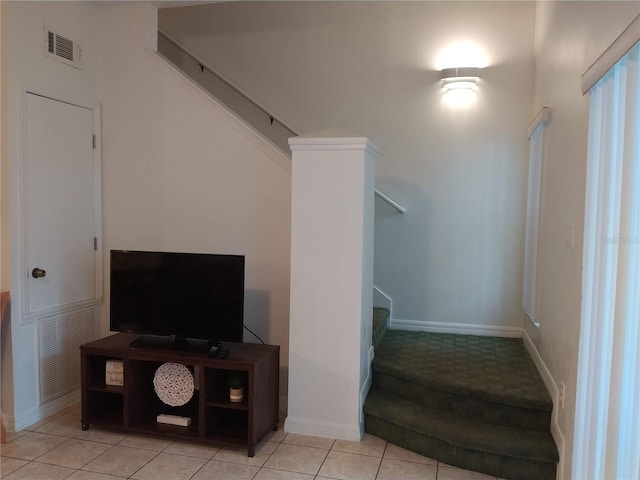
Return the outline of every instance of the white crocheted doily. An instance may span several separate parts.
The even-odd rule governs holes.
[[[155,391],[160,400],[166,404],[172,406],[181,406],[185,404],[192,398],[194,390],[194,379],[192,374],[186,366],[175,363],[164,363],[156,370],[153,381]]]

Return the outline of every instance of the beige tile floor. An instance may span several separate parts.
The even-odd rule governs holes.
[[[8,436],[8,442],[0,447],[0,478],[8,480],[118,480],[124,478],[141,480],[291,480],[331,479],[346,480],[497,480],[493,477],[455,468],[405,450],[373,436],[366,435],[362,443],[289,434],[281,430],[269,434],[259,446],[253,458],[248,458],[244,449],[222,448],[166,439],[121,434],[95,428],[83,432],[80,427],[80,408],[74,405],[25,430]]]

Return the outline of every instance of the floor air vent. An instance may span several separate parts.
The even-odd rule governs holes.
[[[45,51],[47,55],[69,65],[80,69],[82,68],[81,53],[81,49],[77,42],[55,32],[45,26],[44,28],[45,38]]]
[[[40,405],[70,392],[80,387],[80,352],[79,345],[97,339],[97,312],[96,307],[90,307],[85,309],[62,313],[39,319],[38,335],[39,339],[40,391]]]

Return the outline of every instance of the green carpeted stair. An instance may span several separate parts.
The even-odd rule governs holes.
[[[540,377],[523,344],[521,339],[386,330],[388,311],[374,308],[374,334],[375,358],[372,365],[373,375],[372,387],[365,403],[365,427],[367,432],[413,451],[449,464],[511,480],[554,480],[558,453],[549,431],[551,418],[552,402]]]
[[[377,348],[385,333],[387,329],[387,325],[389,317],[389,310],[382,308],[373,308],[373,330],[372,343],[375,349]]]

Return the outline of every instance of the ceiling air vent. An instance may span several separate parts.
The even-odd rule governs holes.
[[[44,28],[45,36],[45,51],[48,56],[79,69],[82,69],[81,53],[81,49],[77,42],[50,29],[45,26]]]

